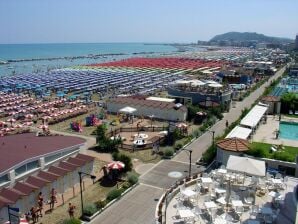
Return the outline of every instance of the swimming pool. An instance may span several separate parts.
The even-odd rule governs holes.
[[[279,125],[280,137],[281,138],[293,140],[297,140],[298,142],[298,123],[290,122],[281,121]]]

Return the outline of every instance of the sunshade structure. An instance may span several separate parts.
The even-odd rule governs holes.
[[[120,170],[124,168],[125,166],[125,164],[119,161],[114,161],[110,163],[106,166],[110,169],[116,170]]]
[[[258,124],[265,113],[267,112],[268,108],[267,106],[263,105],[255,105],[246,116],[241,120],[240,124],[247,127],[251,128],[255,128]]]
[[[242,126],[237,126],[225,137],[228,138],[237,138],[247,140],[250,135],[252,131],[250,128],[240,127]]]
[[[128,107],[125,107],[119,110],[119,112],[121,112],[127,114],[131,114],[137,111],[135,108],[127,106]]]
[[[257,160],[246,157],[242,157],[236,156],[231,155],[228,160],[226,168],[233,171],[244,173],[248,175],[257,176],[265,176],[266,170],[264,161]]]

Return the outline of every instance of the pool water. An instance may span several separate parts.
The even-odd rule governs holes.
[[[297,140],[298,142],[298,123],[290,122],[280,122],[279,128],[280,132],[280,138],[288,139],[293,140]]]

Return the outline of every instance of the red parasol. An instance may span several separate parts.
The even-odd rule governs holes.
[[[114,161],[110,163],[106,166],[110,169],[115,169],[120,170],[124,168],[125,166],[125,164],[119,161]]]

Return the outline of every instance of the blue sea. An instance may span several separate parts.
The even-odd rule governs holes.
[[[95,63],[112,61],[131,57],[152,56],[157,56],[163,54],[167,54],[178,50],[174,47],[169,45],[161,44],[128,43],[72,43],[70,44],[0,44],[0,61],[4,61],[15,60],[5,64],[0,64],[0,76],[31,72],[45,71],[58,68]]]

